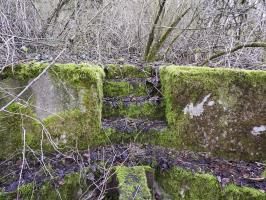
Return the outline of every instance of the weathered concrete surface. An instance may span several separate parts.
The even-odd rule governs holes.
[[[266,123],[266,71],[260,71],[235,70],[225,69],[217,69],[194,67],[188,67],[168,66],[161,68],[160,73],[166,107],[166,116],[169,124],[173,132],[177,135],[176,140],[179,140],[180,147],[187,148],[199,151],[207,151],[217,155],[230,158],[264,160],[266,159],[266,131],[265,127]]]
[[[87,147],[93,142],[93,138],[100,132],[101,124],[102,96],[102,84],[104,76],[104,72],[100,67],[85,65],[66,64],[64,65],[53,65],[48,72],[38,79],[20,99],[8,107],[6,112],[0,112],[0,134],[2,149],[0,154],[0,158],[4,158],[18,150],[20,150],[23,144],[22,136],[25,132],[27,144],[34,148],[40,148],[41,138],[44,138],[43,145],[46,150],[67,146],[72,148],[77,146],[82,149]],[[48,65],[37,63],[16,66],[14,72],[7,70],[1,75],[1,89],[0,94],[1,98],[0,103],[1,107],[13,98],[43,70]]]

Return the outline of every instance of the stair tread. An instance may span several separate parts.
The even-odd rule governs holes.
[[[113,119],[103,119],[102,122],[102,128],[105,129],[111,128],[114,129],[119,132],[132,133],[138,131],[142,132],[153,131],[161,131],[167,128],[167,124],[166,121],[158,120],[141,119],[123,118],[115,118]]]
[[[140,104],[147,103],[147,102],[155,104],[160,104],[162,97],[156,96],[151,96],[153,97],[147,96],[128,96],[126,97],[104,97],[103,99],[103,103],[106,104],[112,104],[110,105],[115,106],[120,103],[127,104],[135,103]]]
[[[156,85],[158,85],[159,79],[158,77],[154,77],[140,78],[132,78],[128,77],[130,78],[116,79],[106,79],[105,82],[122,82],[137,83],[150,83]]]

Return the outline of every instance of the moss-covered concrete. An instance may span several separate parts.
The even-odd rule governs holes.
[[[231,200],[266,200],[266,194],[260,191],[253,188],[243,187],[241,187],[231,184],[227,186],[226,186],[224,190],[222,195],[222,199]]]
[[[266,156],[266,133],[260,130],[265,126],[266,106],[265,102],[266,96],[266,71],[256,71],[224,69],[216,69],[200,67],[190,67],[168,66],[160,68],[160,73],[164,96],[166,107],[166,117],[173,131],[178,137],[183,148],[188,148],[198,151],[208,151],[213,153],[213,154],[229,158],[246,159],[265,160]]]
[[[33,62],[26,64],[20,64],[14,65],[14,68],[6,67],[0,75],[0,80],[3,80],[9,78],[14,78],[17,80],[22,81],[25,83],[27,83],[30,79],[34,78],[40,74],[45,68],[48,65],[44,63],[40,63]]]
[[[118,117],[141,118],[158,119],[165,119],[164,106],[163,104],[159,104],[147,101],[139,103],[137,102],[132,102],[128,104],[128,105],[121,101],[118,101],[115,106],[112,105],[108,103],[104,103],[103,106],[103,118]]]
[[[104,82],[103,92],[105,97],[117,97],[134,96],[144,96],[149,94],[152,88],[149,86],[144,83],[146,82],[141,81],[137,82],[123,81],[115,81],[109,80]]]
[[[86,149],[94,146],[98,144],[96,140],[100,131],[100,126],[99,121],[96,116],[95,119],[90,113],[82,112],[79,110],[70,110],[72,111],[67,111],[59,114],[55,116],[51,116],[43,120],[44,124],[50,135],[52,139],[56,144],[60,148],[64,148],[64,150],[70,149],[76,147],[79,149]],[[46,150],[51,150],[52,147],[46,139]]]
[[[136,66],[130,65],[122,65],[110,64],[105,66],[105,71],[107,80],[108,79],[115,79],[134,78],[147,78],[151,76],[152,74],[152,67],[150,66],[143,67],[141,68]]]
[[[25,129],[26,135],[26,143],[33,148],[40,148],[41,138],[45,138],[42,143],[46,150],[51,150],[51,138],[59,148],[67,147],[84,149],[88,147],[93,140],[100,132],[101,127],[103,88],[104,71],[100,67],[83,64],[78,65],[72,64],[54,64],[47,72],[53,80],[54,84],[58,83],[62,83],[63,87],[68,88],[67,91],[73,90],[78,96],[69,95],[68,98],[76,98],[79,105],[73,108],[66,106],[59,105],[59,109],[54,109],[60,111],[41,119],[37,111],[36,105],[45,109],[46,102],[43,104],[38,102],[41,98],[36,98],[38,91],[30,89],[29,91],[30,95],[20,100],[9,108],[14,113],[6,112],[0,113],[1,126],[0,127],[0,135],[1,139],[0,144],[7,147],[0,153],[0,158],[5,159],[16,150],[20,151],[22,142],[22,130]],[[7,70],[0,76],[3,78],[13,80],[23,86],[27,84],[45,68],[48,64],[33,63],[15,66],[14,72]],[[47,94],[38,94],[45,99],[45,96],[49,95],[50,89],[58,86],[52,85],[48,87]],[[59,104],[69,104],[65,96],[61,96]],[[33,98],[28,98],[32,96],[31,91],[33,94]],[[43,88],[40,84],[39,89]],[[9,101],[5,100],[2,104]],[[21,105],[19,109],[17,105]],[[21,111],[23,115],[20,115]],[[26,101],[30,104],[25,103]],[[15,108],[16,112],[13,111]]]
[[[173,137],[172,139],[170,134],[168,129],[158,130],[153,130],[153,129],[146,131],[136,130],[132,132],[129,133],[121,131],[118,131],[112,128],[107,128],[109,129],[103,129],[101,134],[98,135],[98,139],[93,141],[97,142],[97,144],[123,144],[133,142],[143,144],[148,144],[164,146],[170,147],[168,146],[172,144]]]
[[[37,125],[34,123],[32,123],[31,117],[35,117],[35,116],[31,109],[28,107],[19,103],[13,103],[8,107],[6,112],[0,112],[0,142],[1,148],[0,155],[0,159],[4,159],[8,157],[13,154],[20,153],[24,143],[23,138],[25,133],[26,144],[35,146],[36,139],[35,135],[35,131],[39,130]]]
[[[208,151],[216,155],[223,157],[243,159],[266,160],[266,136],[264,128],[266,112],[266,72],[238,70],[185,67],[170,66],[160,68],[160,74],[163,88],[164,100],[163,104],[146,101],[126,103],[122,101],[115,102],[115,107],[108,103],[102,104],[103,94],[107,97],[124,97],[130,95],[141,96],[148,90],[143,83],[135,85],[127,81],[107,80],[103,87],[104,72],[101,67],[79,64],[55,64],[48,70],[53,86],[60,90],[66,88],[70,95],[61,95],[59,103],[62,101],[66,106],[60,107],[59,112],[40,119],[45,128],[38,122],[39,115],[34,105],[37,100],[36,96],[29,99],[30,94],[25,94],[22,98],[30,103],[25,105],[25,101],[20,100],[8,107],[7,112],[0,112],[0,144],[2,148],[0,152],[0,159],[5,159],[15,152],[21,153],[23,132],[25,129],[27,145],[34,149],[40,149],[41,140],[45,151],[53,151],[50,141],[50,138],[60,150],[67,150],[75,148],[82,149],[107,144],[135,142],[178,148],[176,149],[187,148],[198,151]],[[165,173],[157,172],[157,179],[164,191],[175,199],[266,199],[265,194],[255,189],[230,185],[222,188],[214,176],[207,174],[196,174],[179,168],[175,168]],[[59,192],[62,199],[78,199],[84,190],[85,183],[78,174],[66,176],[60,187],[55,187],[52,182],[46,183],[40,187],[33,183],[20,188],[19,196],[24,199],[59,199]],[[129,168],[117,166],[116,171],[120,192],[120,199],[151,199],[152,195],[148,187],[145,173],[147,169],[141,166]],[[111,118],[116,117],[134,118],[165,119],[165,112],[169,126],[169,129],[159,130],[141,131],[137,129],[131,133],[126,133],[118,131],[113,128],[101,129],[101,117]],[[48,64],[34,63],[16,66],[14,71],[7,69],[0,76],[1,82],[7,85],[14,81],[14,87],[26,85],[45,68]],[[146,78],[152,75],[152,67],[142,68],[131,66],[109,65],[104,69],[108,79]],[[0,199],[16,199],[16,194],[0,194]],[[73,96],[79,106],[72,106],[68,96]],[[8,97],[5,101],[1,100],[0,106],[9,101]],[[54,86],[58,82],[63,83],[59,86]],[[1,92],[0,97],[5,96]]]
[[[133,199],[137,200],[152,199],[152,195],[150,189],[149,189],[146,175],[146,171],[152,169],[145,167],[141,166],[129,167],[121,166],[117,166],[115,172],[117,179],[119,191],[119,199],[122,200],[133,200]]]
[[[178,168],[174,168],[169,171],[165,172],[157,172],[156,176],[158,184],[162,187],[164,191],[174,199],[176,200],[180,199],[189,200],[228,200],[239,199],[261,200],[266,199],[266,194],[258,190],[251,188],[238,186],[231,184],[224,187],[226,188],[222,188],[218,181],[213,175],[209,174],[191,173],[193,172]]]

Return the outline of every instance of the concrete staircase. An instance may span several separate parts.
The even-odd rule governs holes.
[[[156,68],[148,67],[144,68],[138,67],[131,68],[121,67],[112,68],[112,64],[105,68],[106,76],[103,91],[104,96],[103,101],[103,111],[102,113],[103,117],[102,126],[104,130],[111,129],[117,133],[128,134],[136,133],[141,134],[147,134],[154,131],[159,132],[164,130],[167,126],[165,119],[165,114],[162,96],[160,92],[160,85],[157,70]]]

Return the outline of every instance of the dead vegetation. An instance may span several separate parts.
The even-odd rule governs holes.
[[[261,45],[251,46],[247,44],[265,43],[266,31],[266,5],[264,0],[248,0],[244,1],[232,0],[207,1],[203,0],[194,1],[172,0],[137,0],[133,1],[115,0],[88,1],[82,0],[62,0],[52,1],[48,4],[33,0],[12,0],[8,1],[0,0],[0,61],[1,67],[19,62],[27,62],[31,60],[50,61],[66,46],[67,50],[60,58],[60,62],[74,62],[87,61],[101,63],[124,62],[135,63],[146,61],[151,62],[158,61],[189,65],[204,64],[214,66],[220,66],[265,69],[265,46]],[[239,46],[243,47],[237,51],[233,50]]]

